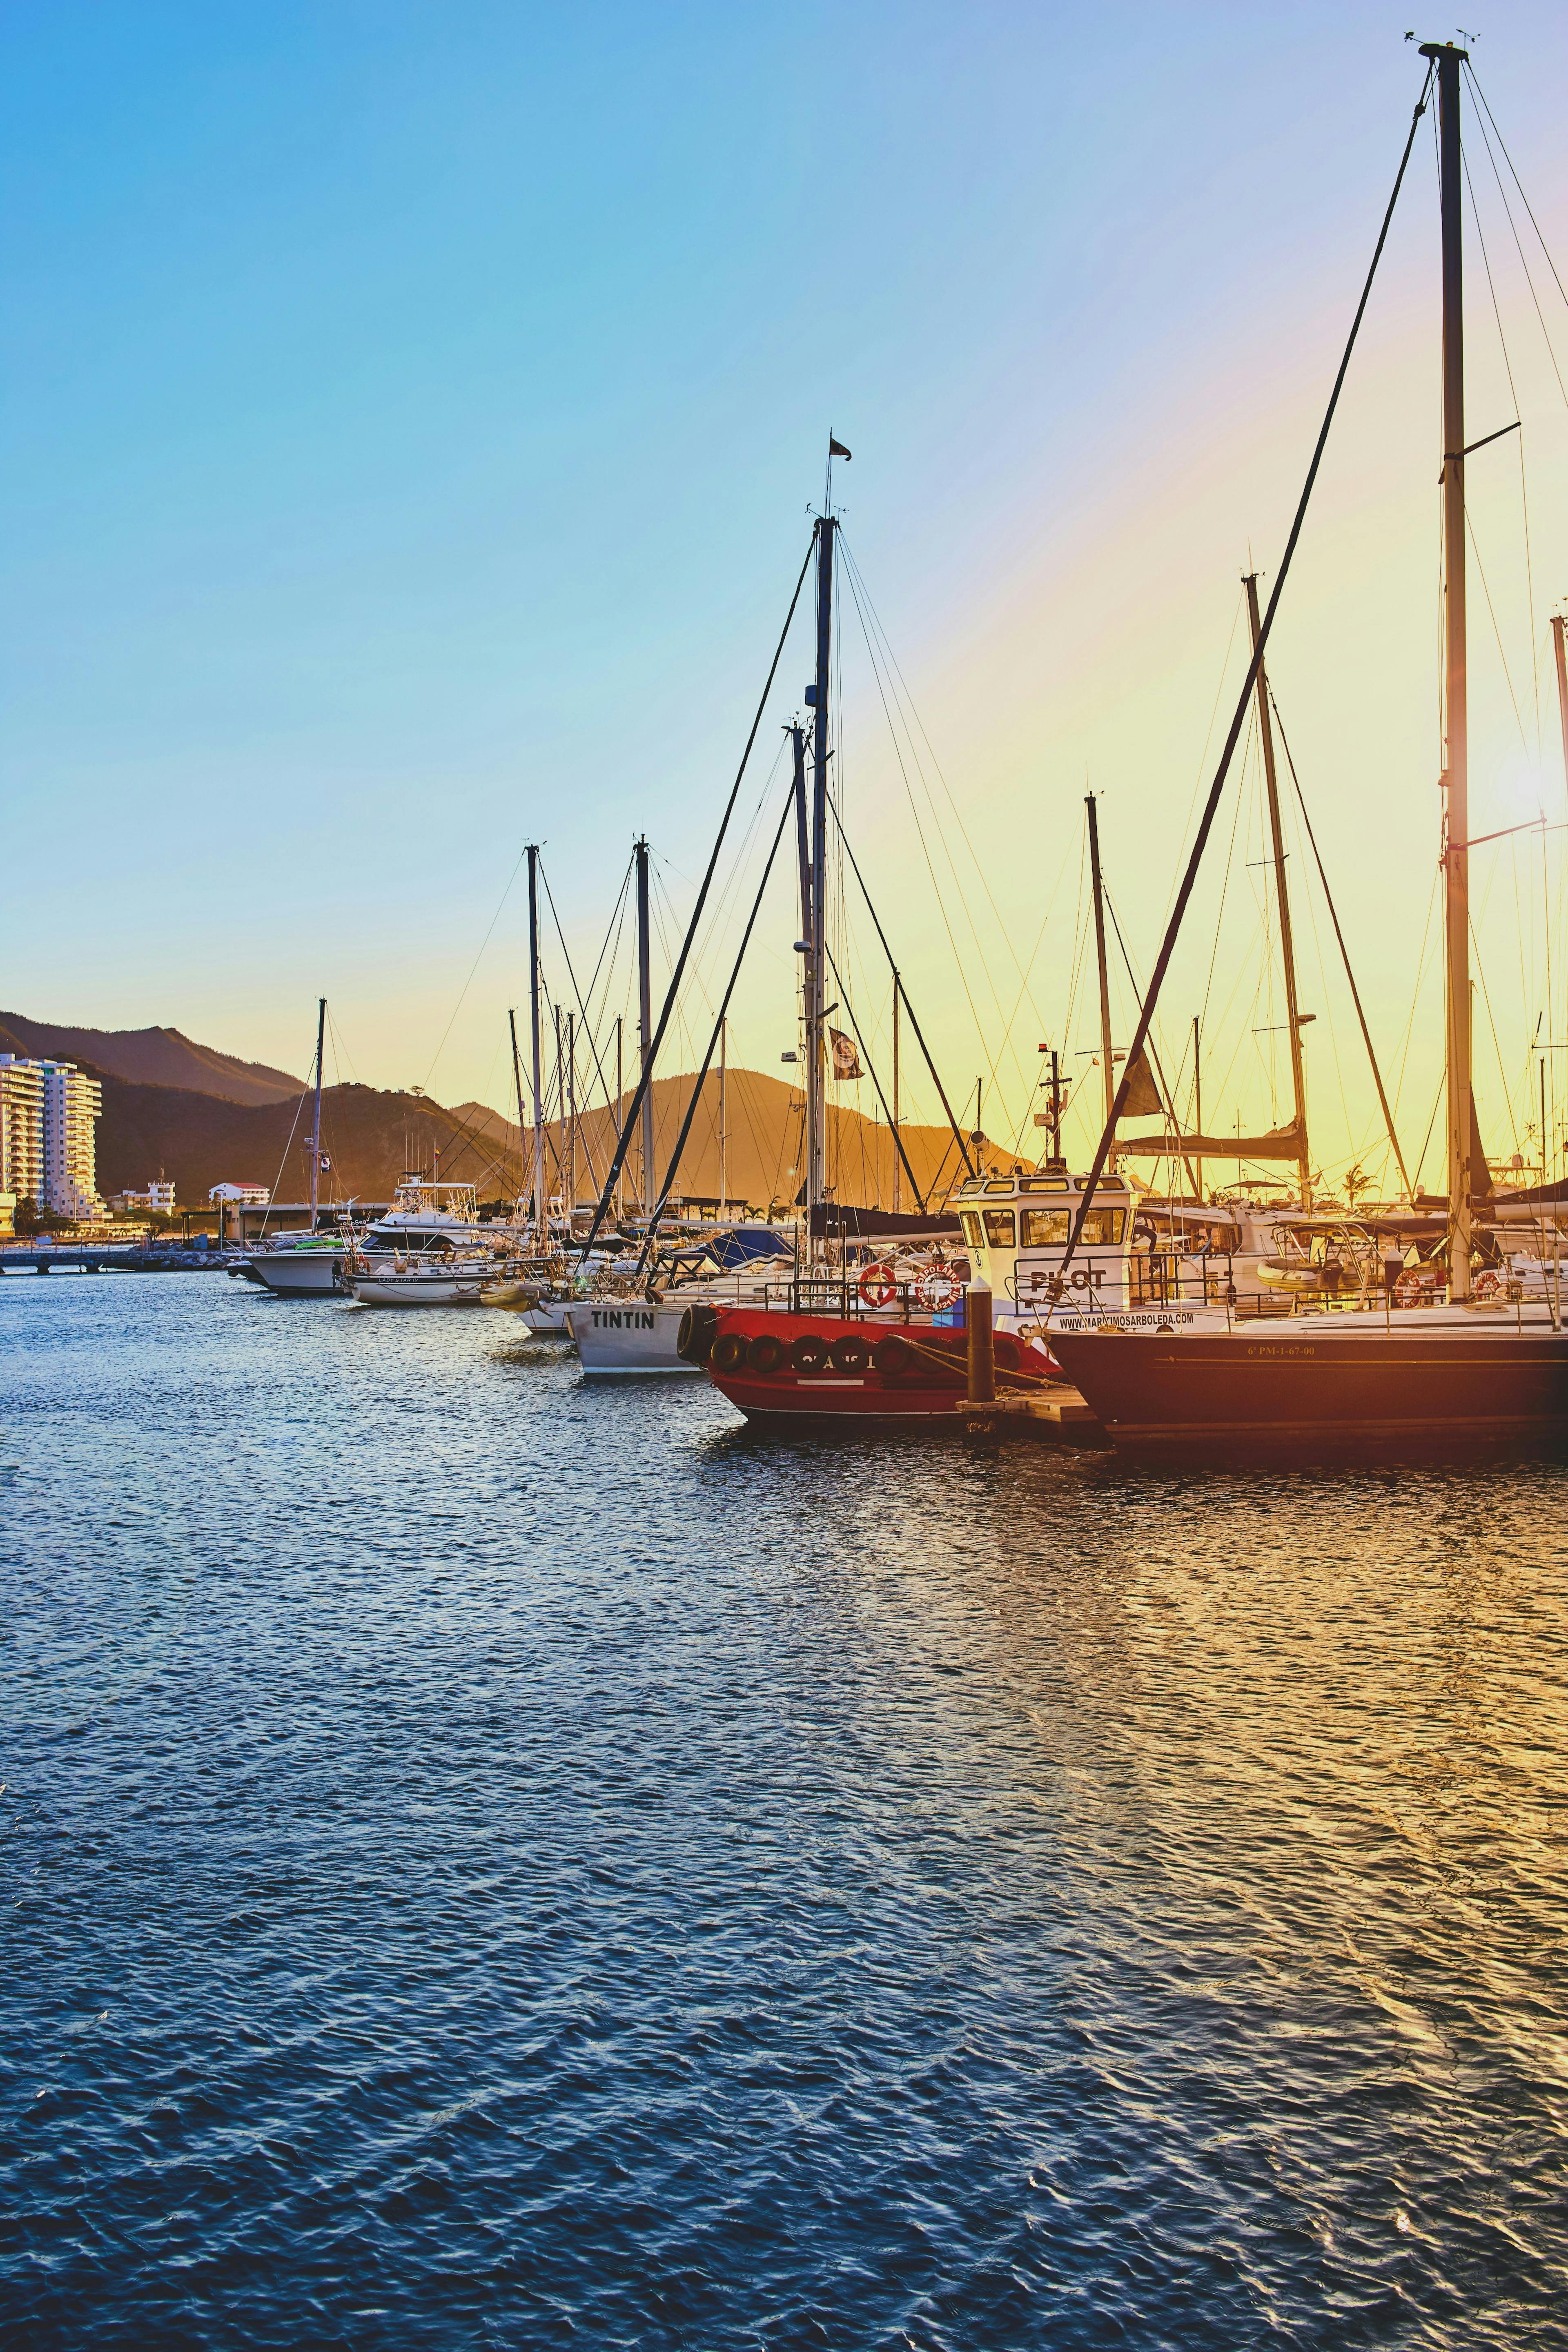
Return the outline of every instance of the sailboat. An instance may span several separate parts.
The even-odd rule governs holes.
[[[242,1261],[240,1271],[253,1282],[282,1296],[330,1297],[340,1293],[346,1244],[342,1233],[320,1231],[320,1178],[323,1169],[321,1144],[322,1079],[326,999],[319,1000],[317,1051],[314,1070],[314,1108],[310,1150],[310,1223],[307,1233],[280,1234],[270,1246],[256,1250]]]
[[[1467,687],[1465,455],[1460,111],[1462,47],[1430,43],[1420,49],[1429,69],[1404,154],[1406,163],[1434,79],[1438,97],[1442,246],[1446,785],[1447,1285],[1439,1304],[1399,1310],[1387,1289],[1376,1308],[1293,1315],[1287,1324],[1240,1323],[1226,1309],[1147,1333],[1054,1323],[1050,1345],[1119,1449],[1185,1459],[1206,1454],[1370,1452],[1389,1460],[1480,1445],[1555,1450],[1568,1435],[1568,1336],[1562,1328],[1560,1285],[1544,1283],[1529,1301],[1500,1285],[1480,1297],[1472,1282],[1472,1216],[1478,1147],[1471,1095]],[[1238,710],[1141,1015],[1135,1045],[1142,1045],[1240,726]],[[1316,473],[1315,457],[1247,682],[1250,693]],[[1097,1152],[1095,1175],[1105,1160],[1127,1090],[1124,1077]],[[1348,348],[1317,448],[1320,458],[1351,352]],[[1403,163],[1372,268],[1374,271],[1405,169]]]

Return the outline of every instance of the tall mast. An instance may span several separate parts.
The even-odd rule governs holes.
[[[1104,1115],[1108,1128],[1112,1122],[1116,1091],[1102,887],[1096,799],[1092,793],[1086,796],[1100,995],[1104,1106]],[[1113,1173],[1118,1164],[1114,1143],[1107,1154],[1107,1165]]]
[[[509,1008],[509,1024],[514,1071],[514,1085],[519,1120],[519,1143],[520,1163],[519,1190],[520,1197],[524,1188],[523,1163],[524,1137],[526,1123],[521,1061],[517,1034],[515,1008]]]
[[[1203,1130],[1200,1053],[1201,1044],[1200,1015],[1193,1016],[1194,1067],[1194,1133],[1201,1137]],[[1203,1200],[1203,1161],[1200,1156],[1194,1165],[1194,1188],[1201,1206]]]
[[[807,1066],[807,1234],[812,1234],[812,1213],[826,1201],[826,1070],[823,1031],[826,989],[826,891],[828,814],[829,697],[833,567],[836,525],[833,516],[825,513],[818,523],[817,629],[816,678],[813,691],[814,737],[812,876],[812,925],[809,950],[806,1035]]]
[[[1471,1199],[1471,1024],[1468,897],[1468,726],[1464,455],[1465,449],[1460,104],[1460,67],[1468,53],[1452,45],[1424,45],[1421,54],[1436,63],[1439,99],[1443,302],[1443,447],[1445,611],[1447,1036],[1449,1297],[1464,1299],[1470,1294]]]
[[[537,845],[530,845],[527,849],[530,971],[530,997],[533,1127],[533,1209],[537,1244],[543,1250],[548,1248],[548,1223],[544,1185],[544,1138],[542,1118],[542,1087],[541,1037],[540,971],[538,946]]]
[[[321,1161],[321,1122],[325,1010],[327,1001],[323,998],[319,1001],[318,1040],[315,1072],[314,1113],[311,1155],[310,1202],[310,1232],[315,1233],[318,1222],[319,1181]]]
[[[568,1010],[567,1021],[568,1158],[568,1173],[566,1213],[568,1236],[572,1234],[576,1203],[577,1149],[577,1113],[575,1086],[575,1059],[574,1011]]]
[[[810,832],[805,785],[805,730],[797,721],[788,730],[792,738],[801,917],[800,951],[809,958],[812,931]]]
[[[635,845],[637,930],[640,1070],[646,1074],[650,1061],[652,1036],[648,847],[646,836],[639,836]],[[653,1091],[651,1081],[645,1089],[641,1115],[641,1131],[643,1208],[646,1215],[652,1215],[656,1186]]]
[[[1553,615],[1552,621],[1559,695],[1565,785],[1568,784],[1568,654],[1565,650],[1565,623],[1563,614]]]
[[[617,1015],[616,1024],[616,1104],[614,1132],[618,1134],[623,1116],[624,1101],[623,1056],[623,1016]],[[617,1169],[616,1183],[616,1213],[618,1220],[624,1215],[623,1172]]]
[[[721,1017],[720,1026],[719,1121],[719,1181],[720,1210],[722,1214],[727,1196],[727,1169],[726,1160],[727,1128],[727,1017]]]
[[[566,1189],[566,1136],[564,1060],[562,1006],[554,1006],[555,1059],[553,1097],[556,1133],[554,1152],[558,1195],[564,1207]]]
[[[892,1205],[895,1214],[900,1211],[900,987],[896,967],[893,971],[892,1031],[892,1079],[891,1117],[894,1148],[892,1182]]]
[[[1270,710],[1265,666],[1259,657],[1257,671],[1257,694],[1270,827],[1286,994],[1295,1125],[1300,1139],[1299,1176],[1302,1209],[1312,1208],[1310,1159],[1308,1150],[1303,1063],[1295,962]],[[1260,625],[1256,572],[1245,576],[1253,650],[1258,651]]]

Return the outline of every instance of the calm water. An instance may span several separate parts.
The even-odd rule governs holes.
[[[1565,1475],[1560,1471],[1179,1481],[1038,1451],[979,1463],[945,1445],[754,1442],[704,1382],[597,1392],[500,1314],[386,1313],[274,1298],[218,1276],[0,1281],[0,1498],[5,1597],[0,1705],[0,2285],[6,2344],[79,2346],[996,2347],[1568,2345]]]

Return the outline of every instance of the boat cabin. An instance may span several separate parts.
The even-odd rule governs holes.
[[[1102,1174],[1085,1215],[1078,1248],[1064,1269],[1069,1238],[1085,1194],[1081,1181],[1049,1163],[1039,1171],[972,1177],[952,1196],[973,1269],[991,1285],[997,1317],[1030,1318],[1060,1309],[1084,1314],[1125,1312],[1138,1301],[1131,1263],[1135,1199],[1121,1177]]]

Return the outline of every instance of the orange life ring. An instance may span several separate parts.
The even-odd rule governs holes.
[[[858,1295],[863,1305],[875,1309],[883,1307],[896,1301],[899,1287],[893,1268],[884,1262],[872,1262],[862,1270],[858,1286]]]

